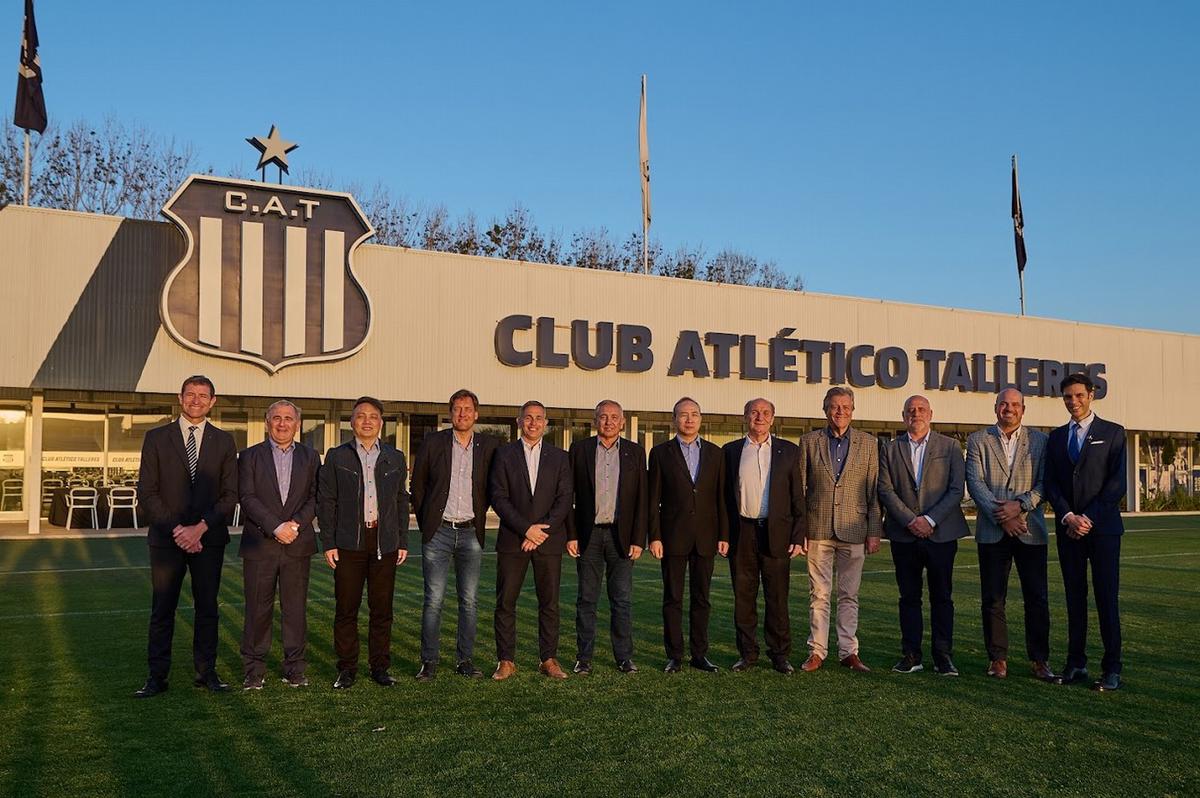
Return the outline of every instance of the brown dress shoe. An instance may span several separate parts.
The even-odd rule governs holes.
[[[863,673],[870,672],[870,668],[863,663],[856,652],[840,660],[840,664],[854,671]]]
[[[549,658],[541,663],[539,667],[539,672],[546,676],[556,679],[566,679],[567,675],[555,658]]]
[[[1006,660],[994,660],[990,662],[986,673],[990,677],[1001,679],[1006,678],[1008,670]]]
[[[1057,677],[1045,661],[1032,661],[1031,668],[1034,677],[1040,680],[1048,682],[1053,682]]]
[[[514,674],[517,669],[514,662],[510,660],[500,660],[495,671],[492,678],[498,681],[505,680]]]
[[[809,656],[801,666],[801,670],[805,672],[812,672],[820,668],[823,663],[823,659],[814,653]]]

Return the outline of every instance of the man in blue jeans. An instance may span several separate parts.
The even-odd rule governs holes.
[[[477,596],[486,519],[488,474],[498,443],[495,438],[475,432],[474,427],[478,418],[478,397],[469,390],[463,389],[452,394],[449,403],[451,428],[428,436],[415,462],[411,487],[412,501],[423,539],[422,560],[424,583],[421,643],[421,666],[416,676],[418,682],[435,679],[438,663],[442,606],[448,579],[450,563],[454,562],[458,602],[457,655],[457,674],[478,679],[484,674],[472,663],[477,615]]]

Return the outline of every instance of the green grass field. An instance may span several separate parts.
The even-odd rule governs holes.
[[[602,604],[596,674],[559,683],[537,676],[533,587],[527,583],[519,620],[519,674],[505,683],[466,680],[445,671],[430,684],[416,684],[421,582],[419,559],[402,566],[397,586],[393,670],[402,683],[388,691],[364,680],[347,692],[332,691],[332,578],[316,560],[310,602],[310,688],[292,691],[273,679],[261,693],[208,694],[190,687],[190,612],[180,612],[170,692],[147,702],[130,698],[145,676],[145,640],[150,590],[145,543],[139,539],[0,542],[0,795],[413,795],[612,796],[639,795],[1200,795],[1200,747],[1196,727],[1200,698],[1196,619],[1200,614],[1200,517],[1137,518],[1123,541],[1122,586],[1126,690],[1111,695],[1043,684],[1025,676],[1019,592],[1014,572],[1009,609],[1014,658],[1008,681],[987,680],[980,625],[975,543],[961,545],[956,574],[956,659],[962,678],[891,674],[899,644],[895,585],[887,550],[868,560],[862,591],[861,646],[875,673],[859,676],[836,666],[788,678],[764,669],[736,675],[728,567],[718,562],[713,589],[712,656],[723,672],[662,674],[659,566],[647,556],[634,572],[638,674],[623,676],[612,669]],[[242,621],[241,568],[231,545],[223,581],[219,670],[231,682],[241,682],[238,643]],[[477,661],[491,667],[494,555],[485,555]],[[793,570],[792,618],[796,665],[804,658],[808,584],[801,565]],[[1060,576],[1051,546],[1052,666],[1059,669],[1066,649]],[[574,565],[564,565],[562,659],[568,667],[574,655]],[[444,615],[443,652],[453,652],[453,603]],[[1092,616],[1092,668],[1098,671],[1099,639]],[[269,666],[278,671],[278,640]]]

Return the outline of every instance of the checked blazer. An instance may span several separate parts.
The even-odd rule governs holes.
[[[1048,436],[1041,431],[1023,426],[1020,430],[1014,463],[1010,470],[998,428],[994,425],[973,433],[968,437],[966,471],[967,490],[978,509],[975,535],[978,544],[998,543],[1006,534],[994,520],[991,511],[998,501],[1016,500],[1020,502],[1029,532],[1017,539],[1026,544],[1045,545],[1049,541],[1043,507],[1043,484]]]
[[[882,538],[882,518],[877,492],[879,454],[877,438],[869,434],[852,428],[847,432],[851,437],[849,453],[840,478],[835,480],[829,449],[826,427],[803,435],[799,445],[800,486],[807,510],[807,536],[809,540],[837,539],[852,544],[862,543],[869,537]]]

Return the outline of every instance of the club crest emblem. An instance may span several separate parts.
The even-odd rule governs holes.
[[[351,356],[365,345],[371,324],[371,304],[353,272],[354,250],[375,232],[352,196],[344,193],[192,174],[163,207],[163,214],[179,227],[186,239],[186,253],[164,282],[160,312],[165,329],[181,345],[201,353],[251,362],[272,373],[294,364],[337,360]]]

